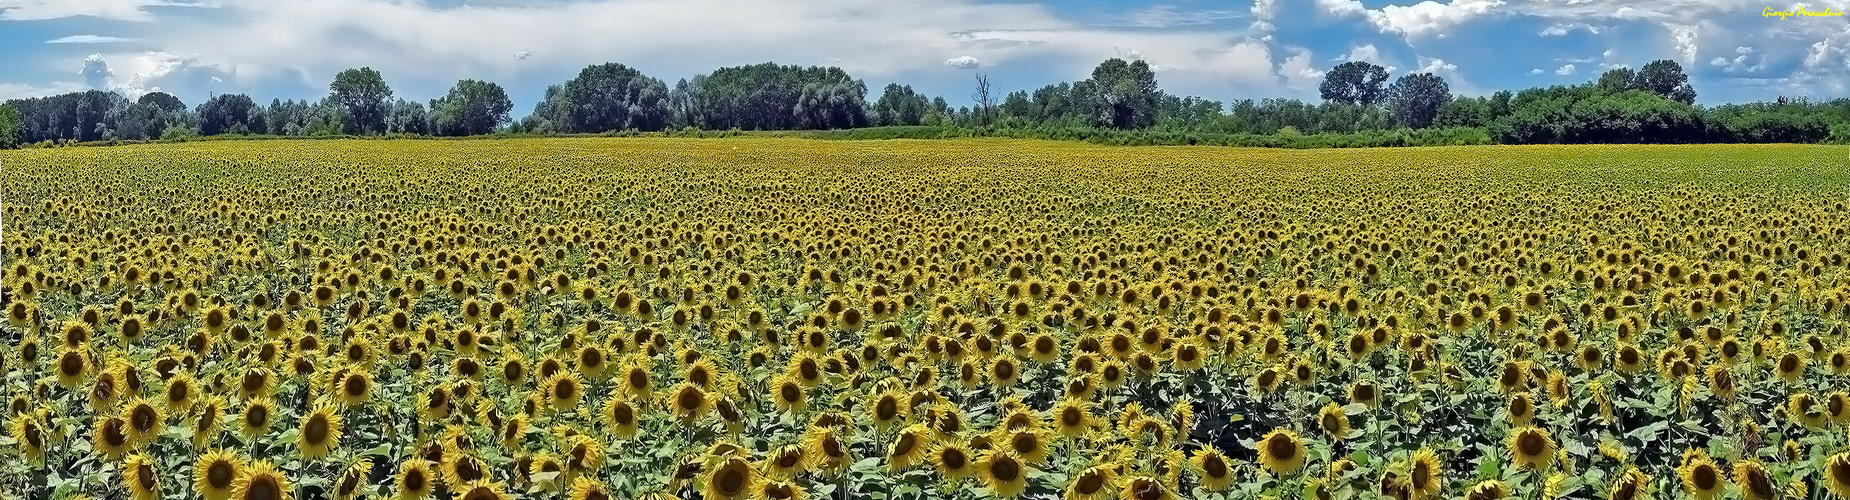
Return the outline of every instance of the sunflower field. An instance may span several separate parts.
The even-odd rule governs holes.
[[[1704,499],[1850,498],[1850,178],[1839,149],[1805,146],[1480,147],[1302,151],[1207,148],[1113,148],[1037,141],[823,141],[744,138],[224,142],[21,151],[0,154],[0,271],[6,319],[0,327],[0,497],[8,499],[922,499]]]

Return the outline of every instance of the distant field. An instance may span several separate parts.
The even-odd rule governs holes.
[[[1775,498],[1850,494],[1850,260],[1850,150],[1819,146],[1511,146],[1306,150],[1105,146],[1022,140],[839,141],[738,138],[219,142],[0,152],[6,323],[0,327],[1,498],[190,498],[794,498],[1375,498]]]

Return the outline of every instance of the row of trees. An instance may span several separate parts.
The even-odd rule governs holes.
[[[1585,84],[1498,92],[1485,96],[1454,96],[1442,76],[1413,72],[1391,80],[1387,69],[1361,60],[1339,64],[1327,71],[1319,90],[1322,103],[1290,99],[1220,101],[1172,95],[1161,90],[1150,64],[1113,58],[1098,65],[1086,79],[1009,92],[997,99],[984,75],[980,75],[970,105],[960,106],[900,84],[890,84],[869,104],[865,84],[838,68],[763,64],[723,68],[669,84],[620,63],[589,65],[568,81],[549,87],[530,115],[513,121],[511,100],[497,83],[462,79],[443,96],[424,103],[397,98],[379,71],[367,67],[337,73],[322,100],[272,100],[266,107],[244,94],[216,95],[192,109],[166,93],[149,93],[132,102],[117,94],[96,90],[8,102],[0,108],[0,147],[47,141],[137,140],[225,134],[265,134],[293,136],[393,134],[463,136],[503,132],[553,134],[678,130],[791,130],[848,129],[872,126],[928,126],[1017,130],[1129,130],[1189,134],[1356,134],[1432,128],[1467,129],[1501,143],[1673,142],[1813,142],[1850,139],[1850,98],[1815,104],[1803,99],[1703,107],[1693,105],[1696,94],[1679,64],[1668,60],[1653,61],[1637,70],[1616,68]]]

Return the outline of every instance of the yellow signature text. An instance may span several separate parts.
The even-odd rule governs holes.
[[[1844,11],[1826,7],[1824,11],[1811,11],[1800,7],[1795,10],[1775,10],[1769,6],[1763,9],[1763,17],[1777,17],[1783,20],[1788,17],[1838,17],[1844,15]]]

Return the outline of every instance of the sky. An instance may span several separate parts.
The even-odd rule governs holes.
[[[96,88],[136,97],[159,89],[194,105],[217,93],[246,93],[266,104],[273,98],[319,99],[342,68],[369,66],[379,70],[400,98],[422,102],[440,96],[460,79],[483,79],[503,84],[515,102],[515,119],[530,113],[548,85],[563,82],[587,65],[619,61],[669,84],[719,67],[761,63],[839,66],[867,83],[870,102],[892,81],[968,106],[977,73],[988,73],[998,94],[1084,78],[1106,58],[1143,59],[1153,66],[1164,91],[1219,100],[1282,97],[1316,100],[1321,73],[1345,61],[1364,60],[1386,67],[1392,76],[1428,71],[1444,78],[1455,94],[1482,95],[1499,90],[1588,82],[1607,69],[1669,58],[1683,64],[1703,105],[1803,96],[1818,100],[1850,96],[1850,15],[1766,16],[1768,10],[1842,14],[1850,0],[1764,3],[1739,0],[1043,0],[334,0],[0,0],[0,101]]]

